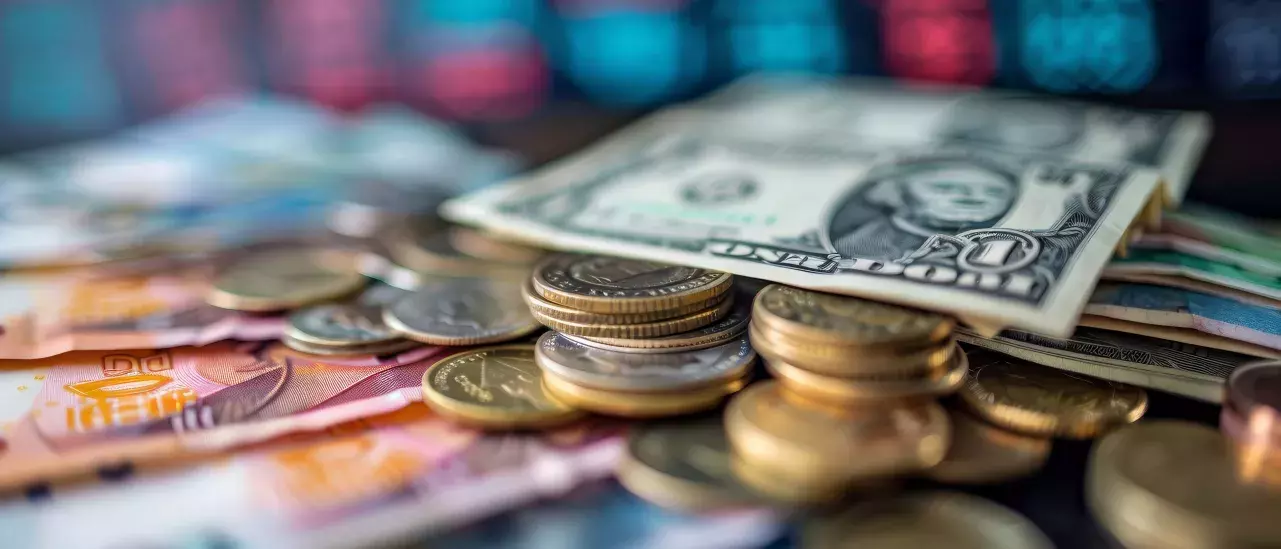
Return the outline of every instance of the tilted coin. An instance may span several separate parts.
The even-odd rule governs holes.
[[[1232,547],[1275,547],[1281,538],[1281,492],[1262,486],[1237,481],[1229,444],[1214,429],[1184,421],[1159,420],[1144,422],[1119,428],[1094,445],[1089,462],[1086,481],[1087,504],[1095,518],[1126,546],[1189,549]]]
[[[1053,544],[1030,520],[1010,509],[980,497],[959,493],[937,492],[911,495],[856,504],[844,511],[812,519],[802,533],[803,546],[814,549],[913,548],[985,549],[1053,549]]]
[[[732,283],[732,276],[727,273],[639,260],[624,259],[606,256],[560,254],[549,257],[535,268],[533,279],[534,290],[546,300],[586,311],[606,313],[631,313],[673,309],[687,304],[706,301],[729,290]]]
[[[837,405],[857,405],[877,401],[920,398],[934,398],[955,392],[965,381],[968,369],[968,362],[963,351],[958,350],[947,367],[931,374],[907,378],[842,378],[815,373],[789,363],[777,360],[766,360],[767,369],[788,389],[802,396]]]
[[[1069,438],[1091,438],[1121,424],[1137,421],[1147,409],[1147,393],[1140,388],[1053,369],[983,349],[968,347],[967,351],[971,365],[971,374],[959,392],[962,401],[978,416],[996,425],[1035,436],[1053,436]]]
[[[953,319],[937,314],[858,298],[822,293],[776,284],[765,288],[757,295],[753,310],[754,320],[784,335],[818,343],[833,343],[863,346],[897,346],[918,347],[941,341],[950,335],[955,323]]]
[[[382,311],[379,307],[350,304],[322,304],[308,307],[294,311],[289,317],[289,324],[285,333],[291,338],[320,345],[336,346],[351,345],[366,345],[400,339],[401,335],[387,326],[382,319]]]
[[[577,336],[569,334],[561,334],[571,340],[608,350],[633,353],[661,353],[690,351],[720,345],[738,337],[746,331],[751,318],[749,303],[737,301],[726,316],[708,325],[688,331],[660,337],[635,339]]]
[[[557,332],[547,332],[540,338],[536,350],[538,364],[546,371],[574,384],[610,391],[635,392],[653,392],[676,391],[722,384],[744,376],[752,365],[756,355],[746,337],[720,346],[694,351],[658,354],[624,353],[595,348],[572,340]]]
[[[363,355],[372,355],[379,356],[397,353],[422,346],[419,342],[401,339],[356,345],[332,345],[318,344],[286,336],[280,339],[284,345],[294,350],[305,353],[322,356]]]
[[[947,454],[942,462],[926,471],[928,477],[941,482],[960,484],[982,484],[1002,482],[1030,475],[1040,469],[1047,460],[1051,447],[1050,439],[1028,436],[1001,429],[987,424],[963,412],[952,410],[950,414],[952,429],[952,442]]]
[[[739,506],[753,502],[756,498],[739,483],[730,469],[730,453],[720,413],[707,416],[641,424],[631,429],[628,437],[627,448],[617,470],[618,481],[630,491],[646,500],[665,507],[689,510],[712,509]]]
[[[355,255],[337,250],[308,249],[304,250],[276,250],[259,253],[238,261],[215,279],[211,290],[206,297],[208,304],[221,308],[254,312],[274,311],[293,308],[341,297],[356,291],[366,283],[365,277],[355,270]]]
[[[462,253],[479,259],[517,265],[527,265],[535,263],[545,255],[545,251],[541,249],[501,240],[487,233],[474,229],[456,226],[449,229],[449,242],[452,247]]]
[[[628,324],[647,323],[689,315],[718,306],[729,294],[722,294],[705,301],[694,302],[674,309],[631,313],[598,313],[581,310],[548,301],[539,296],[528,281],[522,288],[522,297],[531,310],[540,315],[563,321],[586,324]]]
[[[384,320],[388,326],[415,340],[440,345],[469,345],[512,340],[537,330],[539,326],[522,302],[519,293],[519,286],[510,280],[473,277],[462,277],[425,282],[415,293],[384,309]]]
[[[859,347],[833,344],[806,343],[774,333],[764,326],[752,321],[749,329],[754,345],[762,355],[800,366],[812,371],[832,376],[845,377],[888,376],[892,375],[905,376],[919,375],[945,367],[950,363],[957,348],[954,339],[949,338],[922,348],[906,349],[890,349]]]
[[[644,338],[661,337],[696,329],[713,323],[726,316],[733,307],[734,303],[732,299],[725,299],[714,307],[681,317],[644,323],[630,324],[597,324],[567,321],[550,317],[530,308],[529,313],[540,323],[554,330],[574,335],[589,337],[632,338]]]
[[[546,393],[541,382],[541,372],[534,360],[532,345],[506,345],[471,350],[446,357],[432,365],[423,375],[423,395],[426,403],[434,410],[455,420],[484,428],[529,428],[559,425],[581,418],[584,414]]]
[[[750,375],[723,384],[669,393],[628,393],[602,390],[575,384],[544,370],[543,382],[548,391],[557,398],[577,408],[605,415],[638,418],[651,418],[681,415],[704,411],[718,406],[725,397],[742,389],[750,380]]]
[[[772,502],[807,505],[828,504],[844,499],[852,488],[848,483],[833,482],[830,478],[819,478],[791,468],[779,467],[774,464],[762,464],[747,461],[731,451],[730,460],[730,468],[736,480],[754,493]]]
[[[790,469],[807,478],[839,484],[871,477],[918,470],[932,466],[942,460],[949,443],[949,427],[946,412],[935,403],[903,404],[852,409],[841,413],[800,405],[788,399],[777,381],[756,383],[730,401],[725,413],[726,429],[734,452],[749,463],[760,464],[768,469]]]
[[[462,253],[451,245],[447,225],[435,217],[420,217],[403,222],[388,238],[387,247],[396,263],[415,271],[453,275],[480,274],[486,270],[484,262]]]
[[[1225,385],[1225,404],[1242,414],[1251,414],[1256,407],[1270,409],[1275,414],[1281,414],[1281,362],[1273,361],[1262,361],[1238,366],[1229,376]]]

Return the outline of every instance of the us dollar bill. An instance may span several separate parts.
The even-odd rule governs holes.
[[[1176,206],[1182,199],[1211,133],[1210,118],[1203,112],[1139,110],[1026,93],[922,84],[906,87],[867,78],[823,78],[764,74],[747,76],[686,107],[722,115],[724,125],[745,132],[769,132],[774,135],[810,140],[873,140],[893,146],[963,146],[1015,152],[1019,154],[1114,164],[1131,164],[1159,170],[1166,178],[1167,202]]]
[[[1031,158],[985,150],[940,147],[886,148],[870,142],[812,143],[724,131],[717,117],[677,112],[656,115],[581,153],[516,180],[449,201],[441,209],[446,217],[549,248],[609,254],[719,270],[817,290],[854,295],[951,313],[989,333],[1010,326],[1041,333],[1067,335],[1122,234],[1158,191],[1159,174],[1144,169]]]

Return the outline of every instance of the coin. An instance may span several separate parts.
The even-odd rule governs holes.
[[[281,338],[281,342],[286,346],[294,350],[305,353],[322,356],[355,355],[372,355],[379,356],[393,354],[422,346],[421,342],[399,339],[368,344],[334,346],[314,343],[286,336]]]
[[[453,249],[467,255],[478,259],[518,265],[531,265],[541,259],[545,254],[544,250],[498,239],[488,233],[469,228],[455,226],[448,229],[449,242]]]
[[[918,398],[922,397],[933,398],[955,392],[965,380],[968,369],[968,362],[964,352],[958,350],[948,367],[927,375],[909,378],[839,378],[812,372],[789,363],[777,360],[766,360],[766,366],[776,379],[788,389],[800,395],[838,405],[854,405],[865,404],[870,401]]]
[[[960,484],[984,484],[1002,482],[1030,475],[1041,468],[1048,457],[1051,446],[1050,439],[1026,436],[989,425],[963,412],[952,410],[950,414],[952,429],[952,443],[943,461],[925,472],[928,477],[941,482]]]
[[[703,411],[716,407],[727,396],[742,389],[750,380],[750,375],[719,385],[669,393],[628,393],[608,391],[577,385],[544,370],[543,382],[548,391],[559,399],[577,408],[606,415],[639,418],[648,418],[680,415]]]
[[[531,310],[541,315],[563,321],[585,324],[628,324],[647,323],[689,315],[717,306],[727,298],[728,294],[721,294],[709,300],[697,302],[673,309],[635,313],[595,313],[576,309],[545,300],[534,291],[532,284],[527,282],[522,288],[522,297]]]
[[[1234,441],[1238,477],[1241,481],[1265,484],[1281,487],[1281,422],[1276,414],[1269,408],[1257,405],[1249,416],[1243,416],[1226,404],[1221,410],[1220,429]]]
[[[626,449],[617,471],[618,481],[631,492],[660,506],[684,510],[701,510],[740,506],[753,502],[757,499],[739,483],[730,469],[730,454],[720,413],[706,416],[641,424],[630,430]]]
[[[387,247],[396,263],[415,271],[453,275],[482,274],[485,270],[485,263],[462,253],[451,245],[447,225],[437,218],[431,217],[418,217],[402,223],[399,227],[392,231],[388,239]]]
[[[730,460],[730,468],[736,480],[753,492],[767,499],[790,504],[826,504],[842,500],[852,488],[849,484],[834,482],[827,478],[820,478],[787,468],[773,468],[761,464],[746,461],[731,451]]]
[[[781,385],[774,380],[755,384],[730,401],[725,413],[726,428],[733,451],[746,461],[770,469],[786,469],[794,471],[798,477],[840,484],[864,478],[918,470],[935,465],[942,459],[949,443],[949,430],[946,413],[935,403],[903,404],[853,409],[841,413],[801,406],[787,399]]]
[[[605,313],[635,313],[678,308],[687,304],[706,301],[729,290],[733,277],[727,273],[647,261],[624,259],[604,256],[559,254],[549,257],[534,269],[533,288],[546,300],[586,311]]]
[[[543,389],[540,370],[534,361],[533,347],[525,345],[505,345],[471,350],[449,356],[433,364],[423,375],[423,394],[425,402],[435,411],[460,422],[484,428],[530,428],[560,425],[582,417],[582,413],[550,395]]]
[[[356,291],[365,284],[366,279],[355,270],[355,260],[352,254],[333,250],[307,249],[303,250],[276,250],[255,254],[238,261],[216,278],[206,299],[209,304],[219,308],[255,312],[266,312],[293,308],[341,297]]]
[[[591,337],[626,338],[644,338],[661,337],[692,330],[711,324],[726,316],[734,305],[733,299],[725,299],[713,308],[707,309],[688,315],[675,318],[645,323],[629,324],[597,324],[567,321],[549,317],[533,309],[528,310],[536,320],[551,329],[570,334]]]
[[[1049,368],[987,350],[971,347],[967,349],[971,365],[971,374],[959,392],[961,399],[978,416],[996,425],[1034,436],[1052,436],[1070,438],[1091,438],[1121,424],[1137,421],[1147,409],[1147,394],[1141,388],[1093,378]]]
[[[1256,407],[1263,407],[1271,410],[1275,414],[1281,414],[1281,362],[1271,361],[1259,361],[1237,367],[1229,376],[1225,386],[1224,402],[1242,414],[1250,414]]]
[[[802,533],[803,546],[811,549],[882,548],[1018,549],[1053,549],[1053,543],[1027,518],[1003,506],[979,497],[961,493],[935,492],[882,499],[856,504],[843,511],[812,519]]]
[[[462,277],[424,282],[416,292],[384,309],[384,322],[410,339],[440,345],[468,345],[497,342],[515,339],[537,330],[540,326],[521,302],[518,285],[509,280],[474,277]]]
[[[694,351],[657,354],[625,353],[601,349],[578,343],[556,332],[547,332],[540,339],[536,350],[537,361],[544,370],[574,384],[610,391],[633,392],[668,392],[723,384],[746,375],[757,356],[746,337],[720,346]]]
[[[297,310],[290,315],[286,335],[294,339],[320,345],[336,346],[351,345],[365,345],[389,341],[402,338],[399,333],[386,326],[382,319],[382,311],[379,307],[350,304],[324,304],[312,306]]]
[[[815,372],[838,377],[856,377],[897,375],[904,376],[923,374],[948,366],[957,347],[953,338],[947,338],[941,343],[918,349],[883,349],[830,344],[806,343],[780,336],[756,322],[752,322],[749,329],[754,345],[763,356],[773,358],[796,365]]]
[[[919,347],[941,341],[950,335],[955,321],[945,316],[888,304],[851,297],[816,292],[774,283],[757,294],[753,310],[754,319],[763,325],[783,335],[820,344],[831,343],[860,346]]]
[[[1262,486],[1238,482],[1229,445],[1215,430],[1185,421],[1157,420],[1121,427],[1094,445],[1089,461],[1086,482],[1086,502],[1095,518],[1126,546],[1198,549],[1216,547],[1275,547],[1281,536],[1281,493]]]
[[[632,353],[662,353],[691,351],[720,345],[738,337],[746,331],[750,320],[750,305],[737,301],[726,316],[708,325],[689,331],[653,338],[641,338],[637,339],[592,337],[561,334],[566,338],[595,347],[609,350]]]

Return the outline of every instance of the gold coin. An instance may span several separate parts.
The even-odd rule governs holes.
[[[937,492],[882,499],[856,504],[843,511],[812,519],[802,531],[802,546],[812,549],[917,548],[979,549],[1053,549],[1053,543],[1027,518],[1005,507],[980,497],[958,493]]]
[[[647,323],[689,315],[715,307],[728,298],[728,293],[719,295],[709,300],[685,305],[674,309],[636,313],[595,313],[576,309],[545,300],[535,292],[531,283],[527,282],[521,288],[522,297],[531,310],[547,317],[563,321],[586,324],[606,324],[610,325]]]
[[[288,348],[304,353],[321,356],[360,355],[372,355],[379,356],[397,353],[422,346],[419,342],[402,339],[359,345],[328,345],[305,341],[287,335],[279,340]]]
[[[575,336],[566,334],[565,337],[593,347],[620,352],[654,354],[676,353],[703,349],[721,345],[739,337],[746,331],[750,320],[750,305],[746,304],[735,297],[735,303],[728,314],[717,321],[696,329],[661,337],[635,339]]]
[[[359,290],[366,282],[366,278],[356,271],[356,257],[352,254],[335,250],[276,250],[254,254],[238,261],[216,278],[206,300],[209,304],[220,308],[253,312],[266,312],[295,308],[323,301],[339,298]]]
[[[732,285],[732,276],[727,273],[639,260],[593,255],[558,254],[548,258],[534,268],[533,285],[537,293],[549,301],[584,311],[604,313],[637,313],[678,308],[693,303],[705,302],[728,291]]]
[[[739,483],[730,469],[730,454],[720,414],[641,424],[630,429],[626,451],[616,472],[619,482],[632,493],[660,506],[683,510],[703,510],[742,506],[755,502],[756,498]]]
[[[1043,467],[1051,448],[1050,439],[1026,436],[992,426],[972,417],[966,413],[953,410],[950,414],[952,429],[952,443],[944,460],[926,472],[927,476],[939,482],[958,484],[984,484],[1002,482],[1030,475]]]
[[[898,349],[874,348],[805,342],[773,332],[756,322],[752,322],[749,330],[753,344],[763,356],[770,357],[830,376],[847,377],[883,376],[894,375],[906,376],[922,374],[945,367],[950,363],[956,348],[954,339],[948,338],[941,343],[918,349]]]
[[[1087,504],[1095,518],[1127,547],[1157,547],[1175,549],[1199,549],[1237,547],[1276,547],[1281,538],[1281,492],[1262,486],[1237,481],[1229,443],[1214,429],[1188,422],[1161,420],[1140,423],[1119,428],[1094,445],[1089,462],[1086,481]]]
[[[549,393],[561,400],[577,408],[605,415],[638,418],[651,418],[689,414],[715,408],[727,396],[741,390],[750,380],[750,374],[725,384],[670,393],[628,393],[596,389],[575,384],[543,370],[543,383]]]
[[[581,418],[584,414],[548,394],[541,383],[541,371],[534,361],[534,347],[526,345],[506,345],[471,350],[446,357],[432,365],[423,375],[423,400],[435,411],[462,423],[482,428],[506,429],[547,427],[566,423]]]
[[[927,375],[911,378],[840,378],[812,372],[786,362],[775,360],[766,360],[766,367],[785,388],[800,395],[835,405],[858,405],[876,401],[922,398],[933,398],[952,393],[964,383],[968,369],[968,362],[964,352],[958,350],[953,361],[945,368]]]
[[[923,469],[937,464],[943,457],[949,443],[949,428],[945,411],[935,403],[900,404],[850,409],[842,412],[801,406],[788,399],[777,381],[757,383],[730,401],[725,413],[726,430],[735,453],[748,462],[769,469],[788,469],[796,472],[796,477],[845,484],[861,479]]]
[[[951,334],[955,323],[951,318],[928,312],[857,298],[816,292],[778,284],[774,284],[761,291],[754,302],[753,318],[763,326],[787,337],[793,337],[821,344],[832,343],[856,346],[911,347],[917,348],[943,341]]]
[[[1082,439],[1094,437],[1113,427],[1138,420],[1147,409],[1147,394],[1140,388],[1049,368],[980,348],[971,347],[967,350],[971,364],[971,374],[959,392],[962,400],[978,416],[996,425],[1034,436],[1051,436]]]
[[[731,453],[730,460],[731,471],[740,483],[754,492],[770,500],[775,500],[783,503],[811,505],[831,503],[843,499],[852,488],[846,484],[833,482],[827,478],[820,478],[810,475],[798,474],[795,470],[787,468],[772,468],[743,460],[740,456]]]
[[[537,321],[550,328],[567,334],[591,337],[624,338],[632,339],[641,338],[655,338],[693,330],[713,323],[725,317],[733,307],[733,299],[724,299],[713,308],[671,319],[635,324],[597,324],[567,321],[550,317],[532,308],[530,312]]]
[[[472,257],[483,260],[516,265],[532,265],[541,259],[545,254],[544,250],[498,239],[491,234],[474,229],[464,227],[454,226],[449,229],[449,242],[453,249]]]

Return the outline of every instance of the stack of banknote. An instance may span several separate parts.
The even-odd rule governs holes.
[[[487,185],[515,168],[512,156],[474,146],[444,126],[391,106],[346,119],[281,100],[219,103],[162,120],[105,142],[17,157],[0,166],[0,176],[26,182],[2,217],[0,360],[0,519],[9,540],[22,547],[346,547],[423,542],[439,547],[519,546],[513,535],[552,541],[548,545],[598,547],[629,541],[665,547],[754,546],[778,539],[798,516],[807,542],[821,548],[890,534],[922,542],[962,539],[973,546],[1047,547],[1046,535],[1015,511],[977,497],[948,492],[897,494],[893,476],[923,477],[945,486],[1004,482],[1038,472],[1056,439],[1104,437],[1096,474],[1129,482],[1142,473],[1125,468],[1136,439],[1152,452],[1177,451],[1172,429],[1142,430],[1149,389],[1217,402],[1236,366],[1281,354],[1281,228],[1181,201],[1209,134],[1204,114],[1136,110],[990,91],[891,88],[878,82],[752,77],[696,102],[665,109],[578,153],[499,185]],[[1090,504],[1104,524],[1127,512],[1114,496],[1094,490]],[[793,498],[760,491],[762,469],[801,476],[764,475]],[[843,506],[820,513],[795,505],[816,498]],[[818,466],[791,472],[781,459]],[[760,295],[787,296],[771,309]],[[465,526],[527,505],[517,514]],[[1195,477],[1170,465],[1171,478]]]

